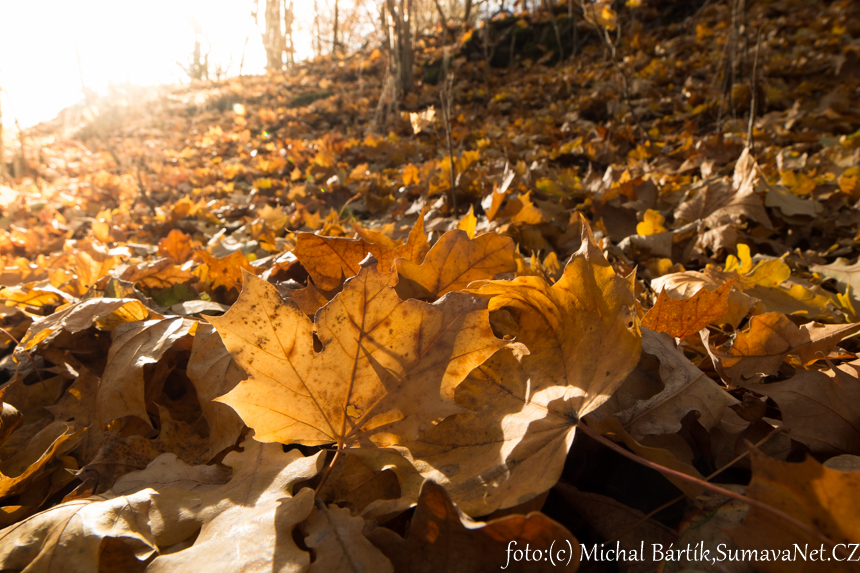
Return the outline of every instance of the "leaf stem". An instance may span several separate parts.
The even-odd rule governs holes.
[[[338,443],[338,447],[335,452],[334,456],[324,472],[321,479],[319,483],[315,489],[315,494],[318,494],[322,489],[327,479],[330,474],[332,469],[338,460],[341,454],[343,445]]]

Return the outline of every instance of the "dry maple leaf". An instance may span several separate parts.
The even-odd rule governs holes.
[[[728,312],[730,292],[734,284],[739,279],[735,278],[728,281],[713,291],[709,291],[703,288],[691,297],[682,300],[670,298],[662,289],[654,305],[642,319],[642,325],[652,330],[666,333],[675,338],[683,340],[694,334],[723,316]]]
[[[510,312],[519,328],[517,340],[529,350],[519,363],[510,352],[501,352],[476,369],[457,391],[457,401],[474,412],[455,415],[432,427],[404,450],[396,439],[381,443],[399,448],[422,476],[443,484],[461,508],[471,515],[480,515],[522,503],[551,488],[558,479],[580,418],[603,403],[638,362],[642,342],[634,312],[633,277],[618,277],[595,244],[588,225],[583,225],[582,248],[571,257],[560,280],[552,286],[540,277],[519,277],[512,281],[490,281],[474,291],[490,299],[490,309]],[[398,465],[383,453],[359,452],[369,464],[394,464],[406,498],[414,500],[421,483],[411,466]]]
[[[717,289],[733,277],[727,273],[720,273],[707,269],[707,272],[685,271],[664,275],[651,281],[651,288],[656,292],[663,292],[676,298],[687,298],[691,297],[704,288]],[[756,305],[756,299],[744,293],[736,286],[729,291],[728,304],[728,311],[713,322],[717,324],[728,324],[736,328]]]
[[[511,238],[492,233],[483,235],[475,239],[470,239],[465,231],[453,230],[446,232],[430,250],[421,264],[404,259],[396,259],[395,266],[398,278],[396,289],[401,298],[435,299],[449,292],[461,290],[473,281],[493,279],[497,274],[516,271],[516,264],[514,258],[515,245]]]
[[[183,232],[177,229],[172,229],[168,236],[158,241],[158,252],[161,256],[168,257],[178,264],[183,264],[191,258],[194,252],[195,247],[200,246],[192,241],[190,236]]]
[[[344,290],[316,314],[315,324],[293,303],[284,301],[274,286],[249,274],[239,299],[224,316],[209,318],[238,364],[252,377],[218,400],[231,405],[248,425],[256,430],[257,440],[311,445],[352,443],[386,425],[400,420],[400,430],[409,436],[438,420],[461,409],[453,402],[453,389],[475,367],[508,343],[495,338],[490,328],[485,302],[474,296],[455,292],[432,305],[415,300],[403,301],[388,284],[392,275],[375,270],[373,262],[344,284]],[[319,353],[314,350],[313,334],[317,335],[323,347]]]
[[[461,514],[451,501],[444,488],[427,479],[422,486],[416,509],[411,521],[407,537],[403,539],[391,530],[380,528],[371,531],[369,538],[392,562],[396,571],[436,573],[442,571],[454,573],[497,570],[530,572],[575,571],[579,568],[580,549],[578,541],[566,528],[543,514],[535,512],[526,515],[513,515],[485,522],[476,522]],[[524,551],[528,545],[533,558],[529,561],[509,559],[509,548]]]
[[[208,266],[208,277],[211,282],[211,287],[214,289],[222,286],[228,289],[234,288],[238,289],[241,288],[242,270],[252,273],[255,271],[242,251],[236,251],[225,257],[217,258],[202,250],[195,251],[195,256]]]
[[[295,256],[300,260],[317,287],[325,291],[330,291],[339,287],[345,278],[350,278],[358,273],[361,263],[369,253],[377,260],[379,271],[388,272],[393,261],[399,257],[418,263],[423,260],[429,248],[424,230],[423,209],[417,222],[409,234],[406,243],[393,249],[380,244],[369,242],[363,239],[349,239],[337,237],[327,237],[309,233],[297,233],[296,240]]]
[[[784,315],[777,313],[766,313],[752,318],[747,329],[737,334],[730,349],[725,352],[711,347],[708,341],[709,335],[707,331],[702,331],[702,338],[717,371],[726,383],[735,386],[752,381],[758,381],[763,376],[771,376],[776,374],[784,358],[790,354],[798,356],[801,362],[805,366],[825,357],[845,336],[860,329],[860,323],[837,325],[825,325],[813,322],[798,327]]]

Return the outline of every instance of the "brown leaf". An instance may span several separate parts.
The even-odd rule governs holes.
[[[395,571],[419,573],[493,571],[497,570],[530,572],[575,571],[579,568],[580,549],[578,541],[566,528],[541,513],[509,516],[487,522],[476,522],[460,514],[443,487],[428,480],[422,485],[417,507],[410,526],[408,536],[404,539],[390,530],[379,528],[369,533],[369,538],[393,563]],[[512,551],[525,551],[527,545],[532,556],[530,561],[512,558]]]
[[[0,499],[18,493],[24,489],[32,479],[42,471],[48,463],[72,450],[80,440],[82,430],[76,431],[75,427],[62,422],[56,422],[49,425],[40,431],[28,442],[27,447],[0,462]]]
[[[857,309],[860,309],[860,260],[851,266],[846,258],[838,258],[836,261],[828,265],[810,265],[809,270],[812,272],[819,273],[826,278],[835,280],[841,289],[850,289],[851,300]]]
[[[151,426],[150,418],[147,412],[147,405],[144,384],[144,366],[158,362],[177,340],[189,334],[197,322],[179,317],[168,318],[129,323],[113,330],[113,341],[107,357],[107,364],[99,386],[98,397],[98,411],[102,424],[107,425],[112,421],[127,416],[136,416]]]
[[[236,251],[225,257],[217,258],[202,250],[196,250],[194,256],[208,266],[208,276],[213,289],[222,286],[228,289],[234,288],[241,289],[242,270],[253,273],[254,271],[247,258],[241,251]]]
[[[789,437],[806,445],[816,455],[831,456],[846,454],[860,454],[860,381],[858,377],[860,366],[856,361],[824,372],[812,371],[798,371],[790,380],[767,384],[748,384],[744,386],[755,392],[772,398],[779,406],[785,426],[789,429]]]
[[[218,465],[202,465],[192,466],[181,460],[174,453],[164,453],[151,462],[145,469],[125,474],[117,480],[110,491],[118,495],[129,495],[150,488],[161,491],[165,488],[175,488],[190,492],[200,493],[214,489],[230,481],[231,472]]]
[[[512,281],[489,281],[475,291],[490,299],[490,310],[511,312],[519,329],[517,340],[529,349],[519,363],[510,352],[501,352],[476,369],[457,390],[457,402],[474,412],[455,415],[427,430],[416,442],[398,450],[410,460],[421,475],[444,485],[461,508],[471,515],[485,515],[495,510],[520,504],[551,488],[558,479],[580,418],[601,405],[615,390],[638,361],[642,341],[633,307],[632,277],[619,278],[603,256],[585,224],[581,249],[571,257],[560,280],[552,286],[540,277],[519,277]],[[414,499],[420,484],[410,467],[396,466],[405,498]]]
[[[16,429],[22,425],[23,421],[23,414],[13,406],[0,401],[0,444],[2,444]],[[0,390],[0,397],[2,397],[3,392]]]
[[[511,238],[495,234],[486,234],[472,240],[464,230],[454,230],[446,232],[430,250],[421,265],[406,259],[396,259],[395,266],[398,278],[396,289],[401,298],[435,299],[453,291],[461,290],[473,281],[493,279],[497,274],[516,271],[514,256],[515,245]]]
[[[153,490],[144,490],[135,495],[112,498],[96,497],[63,503],[0,531],[0,562],[4,569],[13,570],[42,571],[53,573],[88,573],[98,571],[106,539],[120,541],[124,552],[142,562],[157,551],[147,516]]]
[[[86,429],[80,443],[75,450],[75,456],[81,464],[86,464],[95,456],[102,442],[102,430],[98,420],[98,414],[96,405],[100,379],[85,368],[81,368],[79,376],[65,392],[55,405],[45,407],[52,414],[55,421],[73,423]]]
[[[453,391],[470,370],[507,344],[493,336],[488,322],[486,304],[475,296],[453,292],[433,305],[414,300],[403,302],[388,284],[392,275],[365,267],[318,315],[315,325],[292,303],[283,301],[274,286],[249,275],[239,300],[225,316],[209,318],[240,367],[252,376],[222,398],[257,432],[257,440],[314,445],[336,442],[340,446],[353,444],[388,424],[399,421],[398,431],[409,437],[447,415],[461,410],[453,401]],[[324,349],[318,353],[314,351],[313,338],[314,330]]]
[[[654,291],[663,292],[676,298],[690,298],[703,289],[708,288],[715,290],[733,278],[729,273],[719,273],[709,270],[707,272],[685,271],[664,275],[651,281],[651,286]],[[728,301],[728,311],[713,322],[717,324],[728,324],[736,328],[756,305],[756,299],[746,294],[736,286],[730,290]]]
[[[60,332],[64,330],[73,334],[95,325],[105,329],[110,329],[124,323],[145,320],[152,315],[158,316],[136,299],[119,299],[93,298],[72,305],[47,317],[34,321],[21,344],[25,350],[29,350],[53,338]]]
[[[147,289],[166,289],[178,284],[184,284],[197,281],[198,277],[190,272],[182,269],[169,259],[161,259],[151,263],[143,263],[137,266],[128,267],[119,278]]]
[[[808,365],[826,356],[845,336],[860,329],[860,323],[837,325],[825,325],[813,322],[798,327],[784,315],[777,313],[766,313],[752,318],[747,329],[737,334],[730,349],[726,352],[712,348],[708,342],[708,332],[703,330],[703,340],[717,371],[726,383],[735,386],[757,381],[763,376],[771,376],[776,374],[784,358],[790,354],[798,356],[803,365]]]
[[[235,444],[244,426],[243,422],[232,408],[214,400],[220,396],[226,394],[247,377],[227,350],[211,325],[202,323],[197,325],[186,373],[194,386],[204,417],[209,425],[209,460],[225,449]]]
[[[677,539],[677,534],[671,529],[652,518],[647,518],[642,512],[624,505],[610,497],[579,491],[574,487],[561,482],[554,488],[579,515],[605,539],[617,539],[618,547],[625,551],[625,560],[618,559],[619,572],[625,573],[650,572],[658,567],[659,561],[655,559],[653,549],[655,544],[661,544],[666,547]],[[616,549],[615,544],[609,544],[607,549]]]
[[[813,537],[786,520],[752,505],[741,527],[731,532],[731,536],[741,549],[749,549],[777,551],[781,561],[756,561],[756,571],[779,572],[787,570],[782,558],[787,551],[792,562],[789,568],[793,571],[856,571],[856,563],[847,561],[852,548],[860,541],[860,524],[856,517],[860,509],[860,473],[836,471],[823,466],[810,456],[802,463],[786,463],[775,460],[753,450],[752,455],[753,479],[746,489],[747,496],[780,510],[842,546],[834,548],[824,544],[822,553],[813,560],[794,558],[794,547],[798,546],[803,551],[820,550],[823,542],[817,537]]]
[[[393,573],[394,569],[389,559],[361,533],[365,525],[364,519],[351,516],[348,509],[333,506],[329,507],[318,501],[316,507],[305,523],[307,534],[305,544],[316,551],[316,558],[308,569],[308,573],[326,573],[336,571],[349,571],[357,573]]]
[[[370,252],[377,261],[379,272],[388,272],[393,261],[399,257],[418,263],[422,261],[429,248],[424,230],[423,210],[410,233],[405,244],[393,249],[361,239],[351,239],[321,236],[310,233],[297,233],[295,255],[301,262],[318,288],[328,291],[338,288],[344,279],[354,276],[359,272],[361,262]]]
[[[659,361],[659,380],[654,380],[653,373],[641,373],[644,383],[634,377],[638,372],[638,368],[613,397],[593,415],[604,414],[608,411],[621,423],[634,439],[641,440],[650,435],[674,434],[681,431],[683,418],[691,411],[698,412],[698,421],[706,430],[710,430],[719,424],[729,407],[739,402],[688,360],[684,354],[667,335],[642,328],[642,351]],[[633,387],[637,382],[644,386],[656,383],[662,384],[659,391],[650,396],[634,400],[627,399],[628,394],[639,395],[647,388]]]
[[[704,287],[691,297],[682,300],[670,298],[666,293],[665,289],[661,291],[655,304],[646,314],[642,321],[643,326],[655,331],[666,333],[675,338],[683,340],[694,334],[723,316],[728,312],[730,292],[734,284],[739,279],[735,278],[728,281],[713,291],[708,291]]]
[[[192,240],[190,236],[183,232],[177,229],[172,229],[168,236],[158,241],[158,252],[160,256],[167,257],[171,259],[178,264],[183,264],[191,258],[197,245]]]
[[[153,501],[149,516],[153,526],[153,535],[159,546],[170,546],[184,541],[200,530],[192,544],[183,546],[174,552],[158,556],[147,569],[152,572],[175,571],[225,570],[261,573],[276,570],[305,570],[310,560],[309,555],[297,547],[292,535],[293,527],[308,517],[313,507],[314,492],[306,487],[294,495],[294,486],[313,477],[322,469],[323,455],[304,457],[296,450],[285,453],[280,445],[259,443],[250,438],[245,440],[242,452],[232,452],[225,457],[223,463],[234,471],[230,482],[215,488],[201,490],[195,481],[188,483],[192,491],[171,487],[160,488]],[[141,479],[131,474],[127,479]]]

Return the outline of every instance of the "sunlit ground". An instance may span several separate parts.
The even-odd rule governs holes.
[[[16,118],[23,128],[53,118],[62,109],[83,99],[81,79],[89,89],[104,94],[109,84],[153,85],[186,81],[188,77],[178,63],[187,65],[193,51],[196,27],[202,33],[204,54],[210,47],[210,70],[220,63],[230,77],[239,74],[244,49],[243,74],[258,74],[264,71],[265,56],[260,33],[251,16],[253,0],[147,0],[143,2],[124,0],[46,0],[38,1],[0,0],[0,83],[4,126],[12,129]],[[294,33],[298,60],[311,54],[310,26],[313,20],[313,2],[300,0],[295,2],[296,18]],[[265,25],[261,13],[258,25]]]

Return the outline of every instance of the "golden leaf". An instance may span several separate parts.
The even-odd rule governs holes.
[[[646,314],[642,321],[642,326],[660,332],[666,333],[673,337],[683,340],[692,335],[697,333],[706,326],[712,324],[728,312],[730,292],[734,284],[739,279],[733,278],[711,292],[703,288],[691,297],[682,300],[671,298],[666,294],[665,289],[661,291],[655,304]]]
[[[317,313],[315,325],[292,302],[284,302],[273,285],[246,273],[245,286],[238,300],[224,316],[208,318],[241,368],[251,376],[219,400],[233,407],[247,424],[256,431],[256,439],[268,442],[352,445],[386,425],[400,420],[399,430],[409,436],[460,409],[453,401],[454,388],[465,378],[469,371],[507,344],[493,336],[487,317],[486,303],[471,295],[454,293],[432,305],[415,300],[403,301],[388,284],[392,275],[364,267],[356,277],[346,282],[343,291]],[[324,349],[314,352],[313,334],[317,335]]]
[[[398,278],[397,291],[402,298],[438,298],[449,292],[461,290],[473,281],[493,279],[499,273],[512,272],[516,270],[514,258],[515,245],[511,238],[495,234],[486,234],[471,240],[465,231],[453,230],[448,232],[431,248],[422,265],[406,259],[396,259],[395,266]]]

